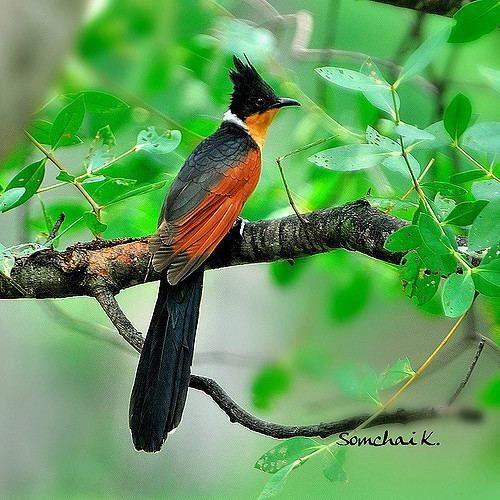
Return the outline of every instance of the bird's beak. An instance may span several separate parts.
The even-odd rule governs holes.
[[[299,102],[294,99],[288,98],[280,98],[268,109],[273,109],[291,106],[302,106]]]

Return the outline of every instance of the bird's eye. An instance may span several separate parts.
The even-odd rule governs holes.
[[[264,98],[260,97],[256,99],[256,105],[260,107],[264,106],[265,102]]]

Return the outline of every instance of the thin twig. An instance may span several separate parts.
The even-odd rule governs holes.
[[[469,367],[465,377],[458,387],[455,392],[450,398],[447,405],[452,405],[468,383],[470,378],[479,359],[483,349],[486,341],[485,337],[481,337],[477,349],[472,362]]]
[[[48,237],[47,242],[47,243],[51,243],[55,238],[61,226],[65,219],[65,214],[61,213],[55,223]]]

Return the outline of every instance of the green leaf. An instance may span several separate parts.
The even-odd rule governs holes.
[[[479,398],[482,404],[488,407],[500,407],[500,375],[495,375],[483,388],[480,393]]]
[[[445,110],[444,115],[444,127],[452,139],[457,142],[469,125],[472,114],[472,107],[468,98],[459,92],[452,100]]]
[[[467,272],[463,274],[452,274],[445,280],[442,293],[442,304],[445,315],[452,318],[460,316],[466,312],[471,307],[474,297],[475,287],[470,272]]]
[[[43,181],[45,173],[45,167],[46,159],[42,159],[31,164],[23,168],[9,183],[6,188],[6,190],[12,190],[15,188],[24,188],[25,190],[21,197],[7,208],[2,211],[5,211],[14,208],[24,203],[34,195]]]
[[[383,162],[382,166],[392,171],[400,174],[407,178],[411,178],[410,177],[408,166],[405,160],[401,154],[397,155],[391,155],[386,157]],[[420,173],[420,165],[414,156],[407,154],[407,158],[414,176],[418,177]]]
[[[500,155],[500,122],[482,122],[473,125],[464,133],[462,142],[464,146],[468,147],[478,152],[485,154]]]
[[[407,139],[411,141],[422,140],[434,140],[435,136],[426,130],[422,130],[414,126],[401,122],[395,127],[396,133]]]
[[[426,267],[417,252],[411,251],[402,258],[400,269],[400,275],[405,293],[410,298],[416,297],[419,305],[423,305],[432,299],[438,289],[440,281],[440,274],[427,272]],[[453,260],[453,270],[456,267]]]
[[[0,274],[1,274],[9,278],[11,274],[11,270],[15,267],[15,256],[11,253],[10,249],[6,249],[3,245],[0,245]],[[1,205],[1,197],[0,199],[0,207]]]
[[[479,200],[483,200],[492,201],[500,198],[500,183],[494,179],[491,180],[483,181],[473,183],[471,189],[473,194],[475,198]]]
[[[254,467],[264,472],[273,474],[284,467],[289,465],[297,460],[306,456],[321,447],[314,439],[303,437],[294,437],[281,442],[262,455],[255,464]]]
[[[414,225],[409,225],[401,228],[389,236],[385,242],[384,247],[386,249],[393,252],[401,252],[411,250],[420,245],[422,241],[418,227]]]
[[[122,100],[108,93],[97,91],[87,91],[80,93],[85,102],[85,107],[87,111],[95,113],[106,113],[129,108],[129,105]]]
[[[15,188],[8,190],[4,191],[0,198],[0,213],[6,212],[10,209],[15,207],[17,203],[24,194],[26,190],[22,188]]]
[[[94,236],[100,235],[107,229],[107,225],[100,222],[97,218],[94,212],[87,212],[83,214],[83,218],[84,222]]]
[[[266,500],[275,496],[279,494],[283,489],[286,482],[288,476],[292,470],[301,465],[301,461],[297,460],[296,461],[282,468],[271,477],[264,487],[262,491],[257,500]]]
[[[461,184],[473,180],[481,178],[485,176],[484,172],[478,169],[473,169],[466,171],[457,173],[450,176],[450,182],[454,184]]]
[[[121,194],[107,203],[106,202],[106,207],[129,198],[141,195],[146,193],[152,191],[162,188],[166,183],[166,181],[161,181],[156,183],[150,184],[145,184],[129,190]]]
[[[500,253],[499,246],[497,245],[492,248],[494,254],[491,259],[484,258],[479,267],[472,269],[472,276],[477,290],[484,295],[494,297],[500,297]],[[491,250],[487,253],[490,255]]]
[[[433,209],[437,216],[439,220],[442,220],[448,216],[451,211],[455,208],[456,204],[454,200],[450,198],[442,197],[438,191],[435,196],[433,202],[428,201],[432,204]],[[443,226],[443,230],[446,232],[449,228]]]
[[[478,215],[470,229],[468,239],[468,248],[471,250],[479,250],[493,246],[500,241],[500,198],[490,201],[489,203]]]
[[[380,376],[379,381],[379,389],[384,390],[392,387],[407,379],[415,374],[408,357],[402,358],[404,359],[399,359],[392,364],[388,366]]]
[[[262,410],[269,409],[274,399],[288,391],[291,385],[291,379],[289,371],[282,364],[273,363],[265,366],[258,372],[253,381],[251,389],[252,402],[255,407]]]
[[[432,140],[421,141],[415,144],[414,148],[419,149],[436,149],[451,145],[450,138],[444,127],[443,121],[439,121],[432,124],[425,128],[425,132],[426,132],[434,136],[434,139]]]
[[[381,92],[390,92],[390,88],[386,81],[381,81],[379,82],[368,76],[359,72],[339,67],[323,67],[314,69],[321,77],[334,84],[347,89],[360,91]]]
[[[452,28],[449,39],[449,43],[456,43],[469,42],[477,39],[488,33],[494,31],[500,23],[500,3],[496,0],[477,0],[463,6],[454,16],[456,23]]]
[[[449,240],[443,233],[439,224],[429,215],[425,213],[422,213],[419,218],[418,222],[418,226],[422,240],[427,247],[434,253],[441,255],[445,255],[450,253],[451,247]]]
[[[484,208],[488,202],[483,200],[477,201],[469,201],[463,202],[457,205],[447,216],[444,221],[445,223],[460,226],[468,226],[472,224],[477,216]]]
[[[325,453],[325,460],[323,466],[323,473],[325,477],[329,480],[333,482],[347,482],[347,476],[346,472],[344,468],[346,452],[346,447],[337,447],[333,452],[330,450]]]
[[[66,171],[60,171],[58,175],[56,176],[56,180],[63,181],[61,182],[73,183],[74,179],[75,181],[75,176],[74,176],[70,174]]]
[[[154,127],[147,127],[149,129],[140,131],[137,137],[137,141],[136,150],[141,150],[156,154],[165,154],[175,150],[180,143],[182,138],[180,130],[165,130],[163,134],[159,134]]]
[[[96,169],[104,165],[114,158],[110,150],[116,145],[116,139],[109,125],[107,125],[98,130],[96,135],[92,142],[85,160],[85,166],[87,173],[90,173]],[[104,169],[99,169],[103,171],[107,170],[106,166]]]
[[[368,90],[362,91],[367,100],[377,108],[388,113],[394,121],[397,115],[395,109],[393,97],[389,85],[376,65],[369,57],[363,64],[361,68],[361,72],[372,80],[373,83],[379,86],[384,86],[384,89],[377,89],[376,91]],[[400,104],[399,94],[395,93],[396,110],[399,110]]]
[[[50,135],[50,143],[53,149],[54,149],[66,143],[63,141],[73,140],[81,126],[85,113],[85,107],[83,97],[79,96],[72,102],[60,111],[53,123]]]
[[[424,244],[416,249],[418,255],[422,261],[425,269],[432,273],[435,273],[439,276],[446,276],[456,271],[457,263],[455,257],[451,252],[443,255],[436,253],[426,245]]]
[[[319,166],[327,168],[336,171],[352,171],[371,168],[381,163],[387,157],[387,153],[383,147],[370,144],[351,144],[322,151],[313,155],[308,158],[309,161]]]
[[[28,128],[28,132],[40,143],[45,145],[50,144],[50,134],[52,127],[52,123],[45,120],[37,119],[39,120],[33,120]]]
[[[420,184],[421,188],[428,190],[435,193],[440,193],[444,196],[453,197],[459,197],[463,196],[467,194],[467,190],[459,186],[450,183],[438,181],[433,181]]]
[[[398,143],[391,139],[387,137],[382,135],[376,130],[370,126],[368,126],[365,134],[367,143],[377,146],[383,149],[387,152],[400,152],[401,147]]]
[[[396,87],[402,82],[419,73],[434,59],[437,54],[446,43],[450,32],[450,27],[441,30],[434,35],[423,42],[408,58],[404,64],[397,82],[393,85]]]

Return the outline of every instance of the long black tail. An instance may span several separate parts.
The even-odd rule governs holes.
[[[190,368],[192,362],[202,289],[204,271],[202,267],[173,287],[167,281],[166,276],[161,278],[158,296],[152,318],[141,354],[131,396],[129,414],[129,423],[135,448],[149,452],[159,451],[168,434],[179,424],[185,404],[190,378]]]

